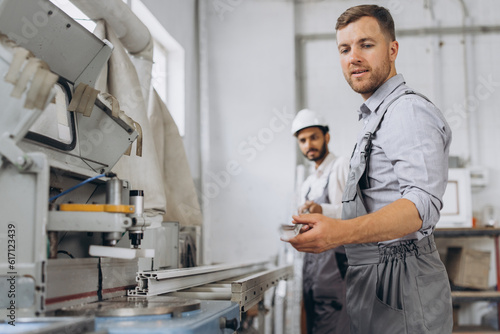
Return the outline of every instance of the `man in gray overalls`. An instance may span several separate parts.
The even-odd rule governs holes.
[[[351,334],[452,333],[452,309],[450,289],[447,274],[437,252],[432,231],[439,219],[443,196],[447,182],[449,145],[451,141],[451,131],[441,112],[424,97],[406,86],[403,76],[396,73],[395,64],[399,46],[395,38],[394,23],[390,14],[385,8],[373,5],[351,7],[339,17],[336,24],[338,50],[344,75],[353,90],[360,94],[365,101],[360,107],[359,116],[364,124],[351,159],[349,176],[343,198],[342,220],[329,218],[318,214],[294,216],[294,223],[306,224],[299,235],[288,241],[299,251],[318,253],[345,244],[349,267],[347,271],[347,307],[351,322]]]
[[[337,157],[329,151],[328,145],[330,138],[329,128],[323,116],[315,111],[306,108],[298,112],[292,124],[291,132],[297,139],[299,148],[306,158],[315,163],[314,170],[303,183],[300,194],[300,204],[299,213],[320,213],[331,218],[340,218],[342,211],[342,194],[345,188],[349,167],[349,161],[342,157]],[[341,246],[318,254],[306,253],[303,260],[303,298],[308,334],[349,334],[349,318],[346,311],[345,298],[346,291],[345,278],[347,264],[344,246]]]

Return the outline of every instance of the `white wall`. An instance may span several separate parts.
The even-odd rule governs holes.
[[[200,134],[199,101],[199,88],[198,48],[197,29],[198,29],[196,12],[197,0],[141,0],[155,16],[169,33],[185,49],[185,69],[186,73],[185,80],[185,100],[186,106],[185,110],[186,114],[184,143],[192,175],[196,186],[200,188],[201,171],[200,152]]]
[[[294,140],[288,132],[294,112],[294,50],[293,3],[285,0],[268,1],[248,0],[224,2],[230,5],[219,7],[216,1],[199,1],[200,14],[197,18],[197,0],[142,0],[145,4],[176,40],[184,47],[186,54],[186,130],[184,141],[192,173],[204,205],[204,243],[203,247],[205,262],[229,262],[268,258],[277,254],[280,245],[277,227],[290,220],[294,173]]]
[[[206,34],[201,42],[206,43],[207,79],[206,105],[208,129],[209,155],[205,157],[203,198],[204,202],[205,256],[206,262],[229,262],[258,259],[266,259],[276,254],[281,244],[278,235],[278,226],[290,220],[293,191],[294,157],[294,141],[289,131],[294,112],[294,50],[293,3],[285,0],[267,1],[247,0],[234,3],[229,11],[210,5],[206,7]],[[228,164],[234,164],[233,168],[228,168]]]

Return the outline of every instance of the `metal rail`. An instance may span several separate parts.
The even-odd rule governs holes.
[[[169,296],[207,300],[230,300],[239,304],[241,313],[247,312],[253,306],[262,300],[266,291],[271,288],[276,286],[280,280],[286,280],[293,277],[293,265],[270,269],[253,274],[232,278],[225,281],[221,281],[170,293]]]
[[[255,262],[243,264],[214,265],[170,270],[148,271],[142,271],[138,272],[136,277],[137,285],[135,289],[127,291],[129,296],[151,296],[176,291],[206,284],[238,276],[250,274],[267,269],[268,261],[263,262]]]
[[[240,312],[245,312],[260,301],[261,301],[266,290],[270,288],[275,287],[280,280],[286,280],[293,277],[293,265],[285,266],[258,273],[248,277],[235,281],[231,285],[231,290],[232,294],[231,301],[240,303]]]

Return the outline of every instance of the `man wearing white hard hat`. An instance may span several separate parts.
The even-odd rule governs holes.
[[[300,150],[308,160],[314,162],[314,170],[304,182],[301,189],[301,204],[298,210],[299,214],[306,213],[320,213],[333,218],[340,218],[342,211],[342,197],[349,169],[348,160],[329,152],[328,145],[330,138],[329,127],[321,114],[308,109],[304,109],[298,112],[292,124],[291,132],[297,139]],[[306,316],[307,334],[326,334],[349,333],[349,320],[345,305],[345,283],[344,279],[347,263],[344,247],[343,246],[318,254],[306,253],[304,257],[303,272],[303,298]]]

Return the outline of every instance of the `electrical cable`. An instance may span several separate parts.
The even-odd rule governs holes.
[[[98,300],[99,302],[103,300],[102,294],[103,292],[103,277],[102,268],[101,257],[99,257],[98,260],[98,288],[97,292]]]
[[[74,258],[74,257],[70,252],[63,250],[58,250],[57,252],[58,254],[61,253],[66,255],[70,257],[70,258]]]
[[[49,202],[51,202],[60,197],[72,191],[85,184],[101,177],[107,176],[108,177],[112,177],[117,176],[113,173],[111,173],[107,172],[109,173],[100,174],[98,175],[85,180],[82,182],[66,190],[61,193],[50,198],[49,197]]]

